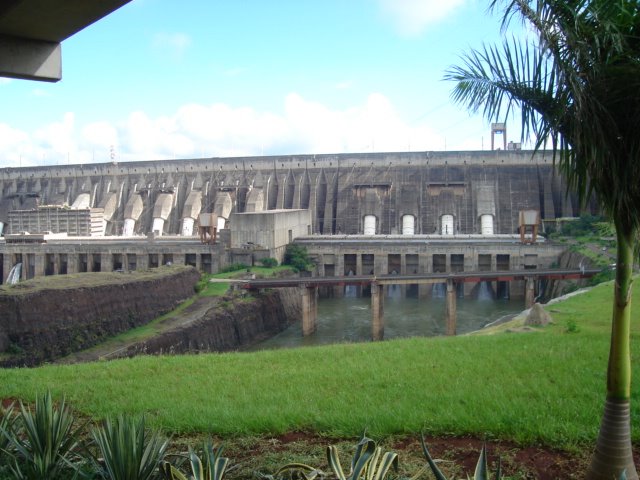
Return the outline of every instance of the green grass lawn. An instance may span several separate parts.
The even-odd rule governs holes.
[[[210,433],[227,436],[306,430],[333,436],[358,436],[366,427],[368,434],[382,436],[395,434],[470,435],[513,440],[529,444],[539,443],[564,448],[592,443],[597,433],[605,395],[605,374],[608,350],[612,292],[611,283],[549,307],[555,324],[531,333],[499,333],[495,335],[404,339],[377,343],[349,344],[275,351],[163,357],[144,357],[86,364],[0,370],[0,396],[32,400],[48,388],[58,397],[64,395],[73,407],[84,414],[98,418],[122,412],[147,415],[149,422],[173,433]],[[636,380],[632,393],[632,424],[640,425],[640,387]],[[640,303],[633,314],[632,353],[640,349]],[[632,362],[636,373],[640,362],[637,352]],[[634,442],[640,441],[640,429],[633,430]]]

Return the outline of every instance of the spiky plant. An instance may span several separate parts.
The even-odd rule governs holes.
[[[92,429],[91,434],[97,448],[97,454],[94,458],[94,462],[97,472],[102,478],[110,480],[150,480],[156,472],[165,455],[169,440],[162,436],[160,432],[146,428],[144,416],[136,419],[124,415],[120,415],[113,420],[108,418],[98,427]]]
[[[474,473],[473,480],[490,480],[490,475],[488,465],[486,449],[486,445],[483,445]],[[421,438],[421,444],[423,453],[432,472],[437,480],[447,480],[446,476],[440,470],[431,456],[425,442],[423,435]],[[501,469],[501,462],[499,458],[495,474],[495,480],[501,480],[502,476]]]
[[[189,461],[191,469],[191,475],[187,476],[181,472],[169,462],[162,462],[160,469],[161,474],[165,480],[222,480],[224,476],[229,462],[228,458],[222,456],[223,447],[214,445],[208,440],[203,446],[204,463],[195,451],[190,446],[189,451]]]
[[[66,405],[63,398],[56,407],[50,392],[36,398],[34,411],[25,406],[22,402],[16,416],[1,428],[6,442],[5,450],[10,456],[9,467],[16,480],[67,479],[77,475],[77,468],[82,462],[80,442],[81,427],[74,428],[75,419]]]
[[[331,445],[327,449],[327,460],[338,480],[383,480],[392,468],[397,472],[398,466],[398,455],[393,452],[387,452],[383,453],[381,447],[376,446],[375,441],[364,436],[356,446],[356,449],[351,461],[349,474],[345,474],[340,461],[337,447]]]

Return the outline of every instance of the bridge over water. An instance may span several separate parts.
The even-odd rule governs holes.
[[[488,271],[399,275],[360,275],[321,277],[305,277],[278,279],[255,279],[242,281],[241,288],[255,290],[269,288],[284,288],[299,287],[302,299],[302,335],[310,335],[316,330],[317,316],[317,288],[325,286],[343,286],[350,285],[371,286],[372,340],[382,340],[384,336],[384,300],[383,289],[385,285],[436,284],[446,284],[446,335],[456,335],[456,285],[460,283],[490,281],[510,282],[517,280],[525,280],[525,308],[529,308],[534,304],[535,288],[535,281],[542,278],[560,280],[589,278],[599,273],[601,269],[535,269],[537,270]]]

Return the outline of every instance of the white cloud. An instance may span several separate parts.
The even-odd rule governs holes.
[[[168,56],[174,60],[180,60],[191,44],[191,39],[189,35],[182,33],[158,33],[154,35],[152,45],[155,51],[164,56]]]
[[[420,34],[429,26],[442,20],[464,4],[469,2],[469,0],[378,0],[379,5],[385,18],[389,18],[400,33],[407,36],[415,36]]]
[[[376,151],[441,150],[445,140],[426,123],[408,125],[400,116],[389,99],[380,93],[371,94],[364,103],[341,110],[332,109],[321,103],[307,99],[296,93],[291,93],[284,98],[281,112],[258,111],[249,107],[234,107],[220,103],[208,105],[186,104],[173,113],[154,118],[142,111],[133,111],[122,121],[115,123],[98,120],[79,126],[73,113],[66,113],[59,121],[40,127],[31,134],[14,129],[9,125],[0,124],[0,166],[16,166],[21,158],[22,165],[39,164],[109,162],[113,149],[117,161],[132,161],[195,157],[359,152]]]
[[[43,89],[39,88],[36,88],[32,90],[32,92],[33,96],[38,97],[49,97],[50,95],[50,93]]]

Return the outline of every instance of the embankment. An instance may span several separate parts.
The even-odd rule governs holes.
[[[144,271],[125,273],[89,273],[40,278],[23,282],[16,285],[5,285],[0,288],[0,366],[33,366],[93,346],[106,338],[145,324],[175,308],[178,304],[194,294],[194,287],[200,276],[194,267],[173,266]]]
[[[295,288],[280,289],[251,294],[241,291],[232,292],[212,302],[192,319],[177,325],[152,337],[128,346],[112,353],[108,358],[134,356],[140,354],[172,354],[206,352],[220,352],[237,350],[270,337],[286,328],[301,316],[301,303],[299,294]]]

